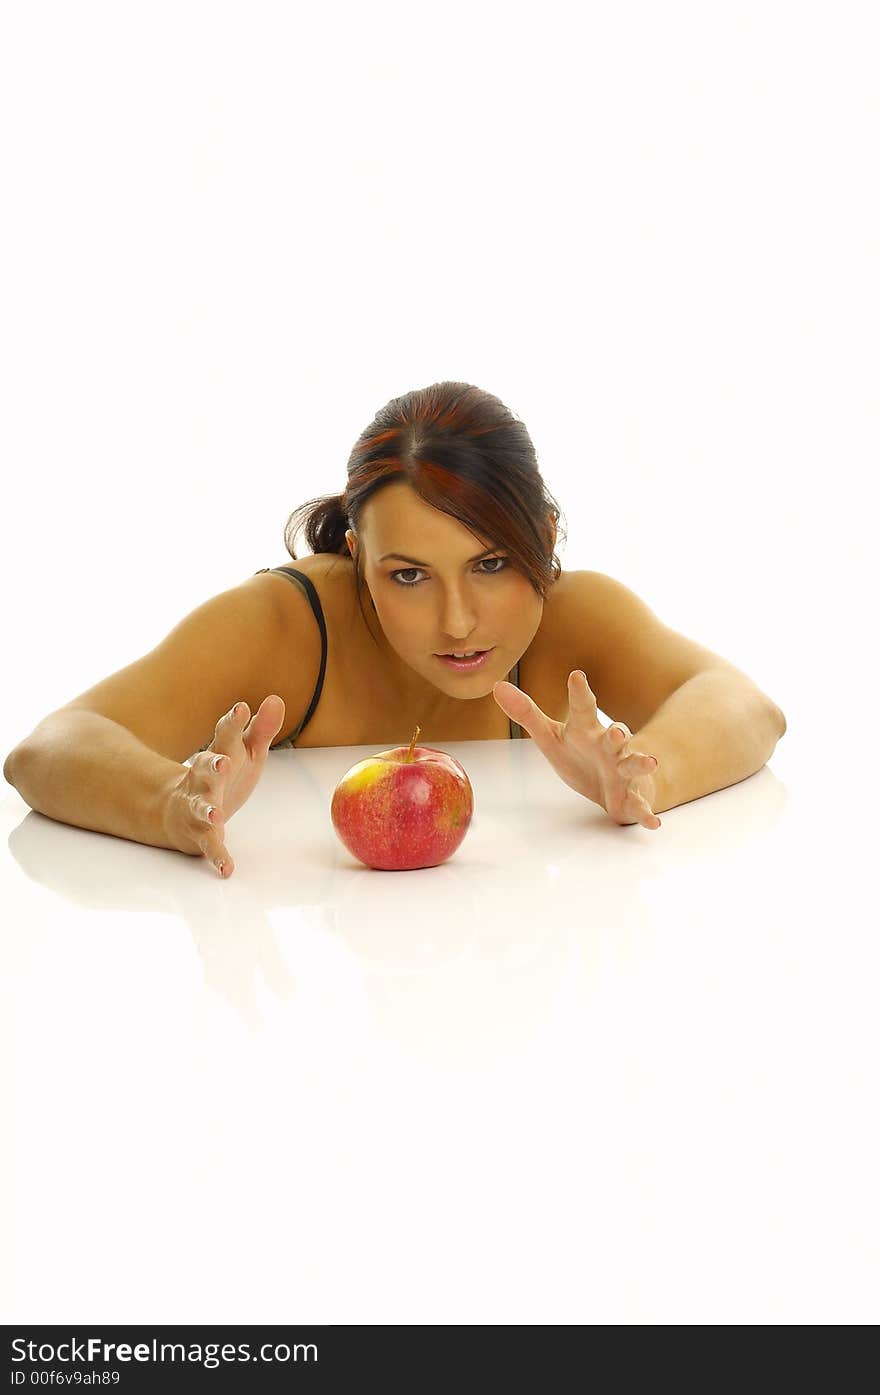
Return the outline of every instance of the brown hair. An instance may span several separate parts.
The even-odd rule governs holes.
[[[411,485],[426,503],[457,519],[475,535],[488,538],[490,547],[503,547],[513,567],[523,573],[543,599],[563,570],[553,549],[553,525],[558,525],[562,512],[541,478],[534,446],[525,426],[495,395],[467,383],[446,381],[396,397],[380,410],[355,443],[347,464],[347,487],[341,495],[322,495],[299,506],[288,518],[283,537],[290,557],[297,560],[293,542],[301,528],[312,553],[349,555],[344,533],[349,526],[357,536],[360,515],[368,499],[389,483],[403,481]],[[363,613],[361,548],[357,549],[356,587]]]

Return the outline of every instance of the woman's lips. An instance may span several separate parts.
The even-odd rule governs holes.
[[[494,650],[494,646],[489,649],[478,653],[471,658],[465,659],[454,659],[451,655],[441,654],[435,654],[435,656],[448,667],[458,672],[470,672],[482,667]]]

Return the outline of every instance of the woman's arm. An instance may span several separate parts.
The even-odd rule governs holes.
[[[780,708],[744,673],[716,654],[668,627],[631,590],[598,572],[569,572],[554,615],[567,663],[579,657],[581,666],[568,672],[569,716],[565,723],[550,720],[527,694],[505,681],[494,685],[495,699],[508,716],[522,724],[565,782],[605,808],[616,821],[660,828],[658,813],[743,780],[766,764],[787,724]],[[599,720],[599,709],[613,718],[608,729]]]
[[[121,724],[92,711],[61,709],[44,720],[30,738],[9,754],[4,765],[4,777],[34,810],[58,821],[158,847],[178,848],[166,827],[165,810],[171,789],[186,772],[183,764],[155,753]]]
[[[745,675],[730,666],[701,671],[672,693],[651,717],[625,743],[624,754],[634,751],[653,756],[660,762],[654,777],[656,796],[652,806],[656,814],[744,780],[766,764],[787,727],[783,712]]]
[[[579,571],[570,574],[565,620],[572,637],[572,658],[586,671],[599,708],[631,731],[622,755],[635,751],[657,757],[655,812],[660,812],[738,782],[755,773],[766,763],[787,726],[783,712],[750,677],[718,654],[666,625],[644,601],[620,582],[599,572]]]
[[[228,856],[223,840],[225,823],[249,796],[265,761],[265,747],[277,735],[285,715],[285,701],[274,690],[282,670],[289,671],[288,688],[303,705],[312,675],[300,660],[313,644],[313,617],[304,599],[298,619],[304,634],[282,617],[276,585],[255,577],[203,603],[182,620],[153,650],[49,715],[6,758],[3,774],[32,808],[58,821],[156,846],[197,854]],[[206,739],[220,761],[200,752]],[[183,763],[198,750],[190,766]],[[239,715],[232,710],[241,698]]]

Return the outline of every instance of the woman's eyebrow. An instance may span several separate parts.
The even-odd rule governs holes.
[[[379,559],[380,563],[390,559],[401,560],[420,567],[429,567],[431,564],[400,554],[392,552],[384,555]],[[479,554],[468,559],[468,563],[480,560],[497,549],[490,547]]]

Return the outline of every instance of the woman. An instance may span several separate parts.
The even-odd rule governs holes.
[[[295,567],[267,568],[197,608],[148,654],[51,714],[9,755],[3,772],[32,807],[62,821],[209,858],[225,877],[235,868],[224,841],[225,825],[257,784],[270,747],[408,743],[418,723],[422,744],[528,735],[566,783],[604,808],[615,822],[660,828],[658,812],[743,779],[764,765],[786,725],[781,711],[748,677],[716,654],[670,629],[634,594],[614,579],[592,571],[563,572],[554,552],[560,511],[544,485],[527,428],[494,396],[466,383],[442,382],[388,402],[350,452],[345,493],[313,500],[292,513],[284,536],[290,556],[300,526],[313,553]],[[598,709],[617,718],[606,728]]]

